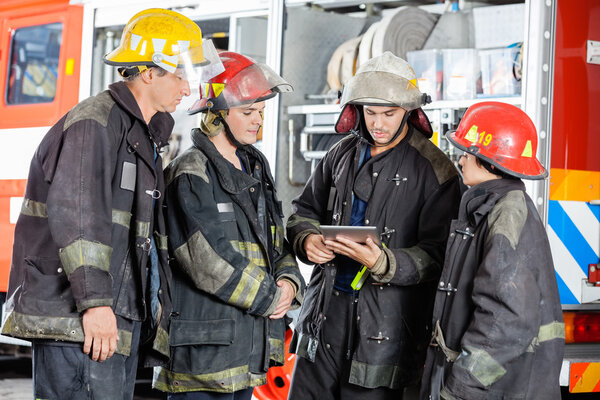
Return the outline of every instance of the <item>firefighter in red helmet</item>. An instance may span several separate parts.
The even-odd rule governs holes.
[[[463,194],[458,219],[452,222],[446,253],[446,260],[438,286],[432,322],[434,332],[427,356],[420,399],[482,399],[487,398],[560,399],[559,380],[565,336],[560,302],[550,249],[544,226],[520,178],[531,179],[544,179],[548,173],[536,158],[537,136],[534,124],[524,112],[515,106],[497,102],[483,102],[472,106],[468,109],[455,132],[448,132],[447,137],[452,144],[465,152],[458,163],[462,166],[464,184],[471,187]]]
[[[236,400],[251,399],[253,387],[265,384],[268,368],[284,364],[285,316],[287,311],[300,305],[304,288],[303,279],[284,235],[281,205],[276,196],[274,182],[266,157],[253,146],[262,125],[265,101],[280,92],[291,91],[292,87],[268,67],[240,54],[225,51],[219,55],[225,70],[219,75],[200,84],[200,97],[188,112],[192,114],[200,113],[200,127],[192,131],[193,146],[173,161],[166,170],[167,227],[173,258],[173,309],[170,335],[171,361],[168,366],[155,371],[154,387],[169,393],[168,399],[222,399],[224,394],[232,394]]]

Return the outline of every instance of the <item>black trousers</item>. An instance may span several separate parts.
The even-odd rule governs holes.
[[[355,298],[350,294],[334,291],[331,297],[325,317],[319,339],[319,343],[314,363],[301,357],[297,357],[288,400],[326,400],[330,399],[349,400],[403,400],[403,388],[396,390],[381,387],[372,389],[363,387],[349,383],[351,360],[347,358],[347,350],[353,348],[353,335],[356,328],[354,321],[356,304]]]
[[[47,341],[32,343],[32,353],[34,396],[36,399],[53,400],[129,400],[133,398],[137,369],[139,350],[140,329],[141,323],[135,323],[132,335],[131,352],[130,356],[116,354],[102,362],[92,361],[89,355],[82,353],[83,343],[71,343]]]
[[[231,393],[221,393],[205,391],[198,391],[178,393],[169,393],[167,399],[170,400],[251,400],[253,392],[253,388],[249,388],[241,390]]]

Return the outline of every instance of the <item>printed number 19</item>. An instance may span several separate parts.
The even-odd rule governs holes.
[[[482,144],[482,142],[484,146],[488,146],[491,142],[492,138],[492,135],[490,134],[485,135],[481,134],[479,136],[479,143]]]

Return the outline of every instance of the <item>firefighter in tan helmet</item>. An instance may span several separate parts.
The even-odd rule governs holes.
[[[458,172],[452,163],[430,140],[432,127],[421,109],[428,97],[419,90],[414,72],[405,60],[387,52],[362,64],[343,90],[341,100],[342,110],[335,130],[345,135],[320,161],[303,191],[293,202],[293,213],[287,222],[287,234],[297,256],[303,261],[315,265],[292,341],[292,351],[298,354],[289,399],[401,399],[406,386],[417,384],[420,379],[429,337],[429,325],[436,285],[443,262],[443,254],[450,221],[456,214],[460,197]],[[343,236],[325,240],[320,225],[376,226],[380,235],[378,243],[368,238],[363,242],[355,242]]]
[[[167,320],[170,312],[170,298],[165,225],[162,214],[164,186],[160,150],[167,144],[174,122],[170,115],[182,98],[190,94],[189,80],[211,70],[200,28],[187,17],[169,10],[149,9],[136,14],[125,27],[120,47],[104,57],[107,64],[118,66],[124,80],[110,85],[109,89],[79,103],[58,121],[44,137],[32,160],[22,210],[17,222],[9,282],[7,319],[2,333],[31,341],[33,352],[34,397],[42,399],[132,399],[138,359],[143,357],[146,366],[164,363],[169,357]]]

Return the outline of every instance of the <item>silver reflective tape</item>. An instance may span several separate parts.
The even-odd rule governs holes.
[[[230,202],[228,203],[217,203],[217,207],[219,212],[221,213],[232,212],[234,211],[233,206],[234,205]]]

